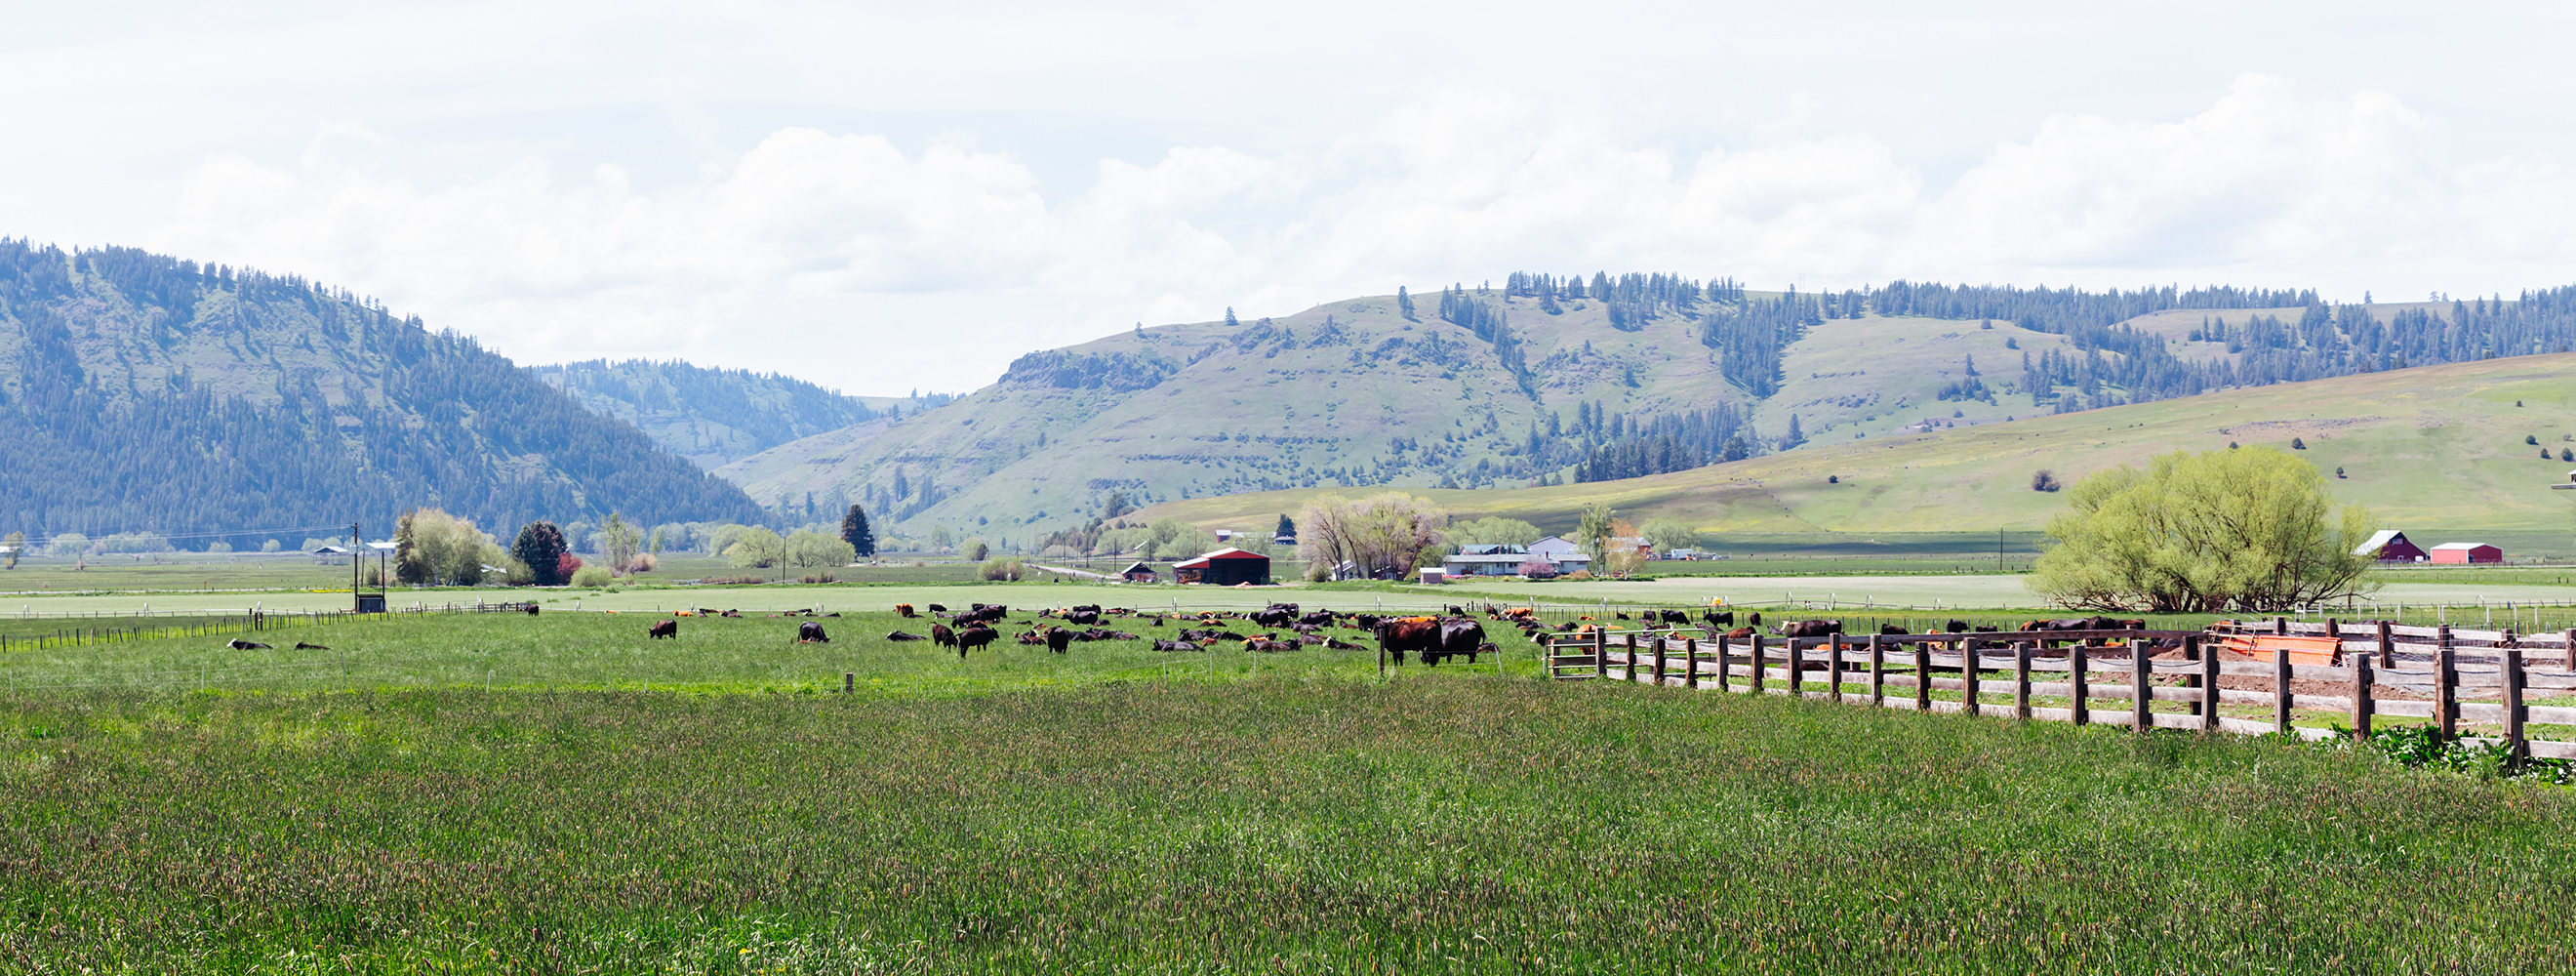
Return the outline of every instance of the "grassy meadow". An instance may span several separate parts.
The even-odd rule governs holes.
[[[1409,667],[1381,681],[1368,652],[1171,654],[1093,643],[1062,656],[1014,647],[969,658],[875,639],[892,615],[832,618],[833,645],[790,644],[791,618],[684,619],[678,641],[647,641],[642,614],[419,615],[301,629],[335,652],[246,658],[193,636],[9,655],[13,671],[102,678],[232,662],[237,680],[13,690],[0,711],[0,972],[882,972],[2547,972],[2576,961],[2576,930],[2559,911],[2576,842],[2576,793],[2398,767],[2373,754],[2276,741],[2003,722],[1603,684],[1542,682],[1525,651],[1505,667]]]

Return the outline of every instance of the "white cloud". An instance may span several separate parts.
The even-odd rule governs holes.
[[[2131,286],[2172,281],[2318,286],[2348,297],[2453,288],[2466,292],[2561,283],[2576,245],[2576,181],[2543,154],[2465,159],[2445,150],[2438,123],[2380,92],[2312,99],[2280,79],[2247,75],[2201,111],[2163,122],[2058,114],[1992,149],[1948,186],[1934,187],[1889,144],[1864,132],[1774,138],[1694,152],[1628,137],[1618,121],[1481,88],[1447,88],[1390,109],[1308,154],[1176,145],[1146,165],[1104,159],[1088,185],[1050,197],[1025,159],[938,141],[908,152],[883,135],[782,127],[695,179],[643,190],[620,164],[565,175],[540,152],[431,186],[380,161],[414,148],[358,127],[324,126],[292,167],[221,154],[196,165],[149,244],[187,256],[303,273],[368,292],[530,361],[640,354],[784,371],[858,391],[974,388],[1019,353],[1150,321],[1280,313],[1351,294],[1496,278],[1508,271],[1666,270],[1776,284],[1855,285],[1898,277]]]

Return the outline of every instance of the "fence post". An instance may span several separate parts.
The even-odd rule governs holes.
[[[2435,716],[2441,738],[2447,742],[2457,736],[2457,678],[2455,654],[2449,629],[2445,624],[2438,635],[2439,645],[2436,654],[2435,679],[2436,693]]]
[[[855,687],[855,674],[852,672],[844,672],[844,684],[842,690],[843,694],[849,694],[854,693]]]
[[[1920,713],[1928,713],[1931,709],[1931,678],[1930,641],[1918,640],[1914,642],[1915,708]]]
[[[1764,693],[1766,677],[1764,673],[1765,643],[1763,634],[1757,632],[1750,637],[1749,661],[1750,667],[1748,693],[1758,695]]]
[[[2072,724],[2081,726],[2089,724],[2089,684],[2088,680],[2089,654],[2080,642],[2068,649]]]
[[[1652,637],[1654,644],[1654,654],[1653,679],[1656,686],[1661,687],[1665,684],[1667,668],[1667,659],[1665,639],[1661,636]]]
[[[2133,704],[2133,731],[2142,734],[2153,729],[2152,708],[2151,662],[2147,642],[2141,639],[2133,639],[2129,641]]]
[[[2219,727],[2221,695],[2219,679],[2221,672],[2220,660],[2215,648],[2202,646],[2200,636],[2185,637],[2186,654],[2199,661],[2201,667],[2198,682],[2201,688],[2201,728],[2206,732],[2215,732]]]
[[[2527,756],[2528,747],[2524,727],[2524,686],[2525,682],[2523,654],[2519,648],[2507,648],[2499,654],[2500,669],[2503,686],[2503,696],[2505,736],[2509,752],[2508,763],[2518,768]]]
[[[2576,672],[2576,628],[2564,630],[2563,635],[2566,649],[2563,668],[2569,671]]]
[[[1803,699],[1803,669],[1805,657],[1805,648],[1798,637],[1787,637],[1785,641],[1787,678],[1786,683],[1789,697],[1796,699]]]
[[[1699,662],[1696,638],[1685,638],[1685,653],[1686,657],[1685,676],[1685,688],[1696,690],[1699,686]]]
[[[2015,649],[2015,718],[2026,721],[2032,718],[2031,693],[2031,666],[2034,649],[2031,642],[2016,642]]]
[[[2394,668],[2394,639],[2392,623],[2386,620],[2377,621],[2376,634],[2379,647],[2378,664],[2383,667]],[[2570,660],[2576,660],[2576,656],[2572,656]]]
[[[2288,622],[2286,616],[2280,616],[2276,615],[2273,619],[2273,632],[2277,635],[2286,635],[2288,632]]]
[[[1607,679],[1607,643],[1606,632],[1596,624],[1591,632],[1593,656],[1596,668],[1596,679]]]
[[[2356,741],[2366,741],[2370,732],[2370,724],[2373,711],[2370,695],[2373,681],[2370,671],[2372,665],[2369,656],[2359,656],[2352,659],[2351,689],[2350,700],[2352,730]]]
[[[1978,682],[1976,652],[1970,643],[1965,641],[1951,641],[1951,645],[1961,655],[1960,670],[1962,682],[1962,708],[1965,715],[1975,717],[1981,714],[1979,698],[1981,690]]]
[[[1869,700],[1872,707],[1883,707],[1884,697],[1884,676],[1885,656],[1881,635],[1872,634],[1869,639]]]
[[[1843,679],[1844,639],[1843,635],[1829,635],[1827,667],[1828,673],[1828,695],[1830,702],[1841,703],[1843,699]]]
[[[2288,735],[2292,727],[2293,699],[2292,687],[2293,673],[2289,649],[2285,647],[2276,647],[2273,652],[2275,687],[2274,722],[2276,734]],[[2358,660],[2361,656],[2357,655],[2353,659]]]
[[[1721,631],[1716,637],[1718,658],[1717,687],[1720,692],[1731,692],[1732,687],[1731,676],[1732,639]]]
[[[1640,682],[1637,636],[1634,632],[1624,635],[1623,668],[1623,679],[1633,683]]]

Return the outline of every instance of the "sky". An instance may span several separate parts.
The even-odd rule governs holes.
[[[132,246],[344,286],[529,363],[644,357],[786,373],[859,395],[970,391],[994,380],[1016,356],[1145,324],[1289,314],[1337,298],[1500,279],[1511,272],[1664,272],[1813,291],[1905,279],[2104,288],[2203,283],[2316,288],[2335,301],[2464,297],[2576,283],[2576,75],[2561,65],[2576,8],[2543,4],[2229,3],[1390,4],[1024,3],[43,3],[0,0],[0,235],[71,247]]]

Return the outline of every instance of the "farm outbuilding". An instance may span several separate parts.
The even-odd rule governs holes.
[[[2500,548],[2489,544],[2468,542],[2438,544],[2430,552],[2430,563],[2458,565],[2498,563],[2503,562],[2503,554]]]
[[[1121,571],[1120,575],[1125,581],[1133,583],[1155,583],[1160,581],[1159,573],[1150,565],[1142,561],[1138,561]]]
[[[1175,582],[1217,585],[1235,585],[1242,584],[1267,585],[1270,581],[1270,557],[1236,548],[1225,548],[1174,565]]]
[[[2353,551],[2355,555],[2368,555],[2381,562],[2424,562],[2429,557],[2425,550],[2409,541],[2403,532],[2395,530],[2380,530]]]

